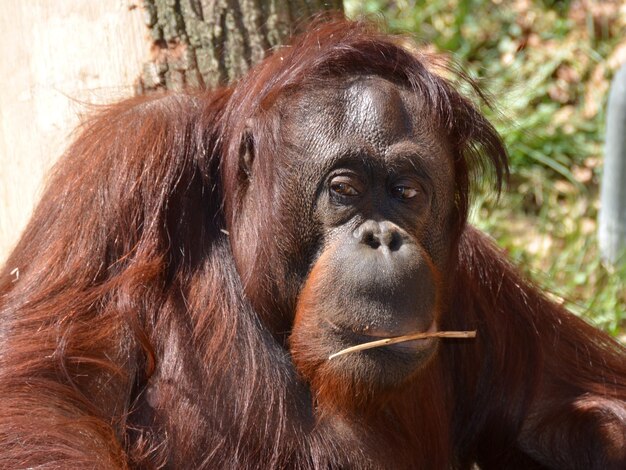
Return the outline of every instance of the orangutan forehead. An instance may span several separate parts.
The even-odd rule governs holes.
[[[327,121],[330,127],[344,131],[348,128],[377,125],[381,125],[380,119],[383,111],[390,110],[395,110],[398,118],[393,122],[383,123],[384,127],[397,128],[399,122],[403,128],[408,122],[407,114],[421,109],[419,97],[408,88],[377,76],[361,76],[342,80],[338,79],[314,88],[305,88],[286,99],[282,106],[283,112],[300,120],[309,121],[313,117],[318,117]]]
[[[345,145],[371,149],[373,153],[384,154],[391,146],[397,146],[397,142],[412,142],[420,148],[425,155],[445,153],[444,142],[436,128],[436,123],[421,97],[411,89],[377,76],[364,76],[341,83],[333,83],[328,86],[293,95],[282,103],[282,122],[285,137],[288,141],[295,142],[305,150],[324,148],[332,153],[346,152]],[[406,148],[411,154],[416,152]]]

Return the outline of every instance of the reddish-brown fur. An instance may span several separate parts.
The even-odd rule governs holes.
[[[316,394],[296,371],[284,340],[292,324],[296,303],[279,303],[281,291],[295,288],[264,277],[263,270],[270,264],[285,266],[271,225],[287,216],[276,212],[269,193],[257,197],[259,221],[238,220],[241,191],[239,147],[250,116],[264,110],[253,124],[261,178],[269,177],[281,136],[277,118],[270,106],[293,89],[314,87],[330,63],[334,74],[375,73],[394,78],[413,58],[391,40],[362,25],[338,21],[315,27],[293,47],[278,51],[235,86],[208,92],[133,99],[105,109],[87,123],[55,171],[41,202],[0,276],[0,468],[470,468],[475,461],[483,468],[624,468],[626,464],[626,353],[622,346],[545,297],[540,290],[522,278],[486,236],[465,224],[471,168],[492,163],[501,177],[506,167],[497,141],[480,133],[489,131],[483,118],[426,72],[423,87],[441,92],[432,97],[433,118],[448,131],[460,157],[455,159],[458,225],[440,318],[440,330],[479,330],[476,340],[442,340],[435,358],[405,387],[381,398],[368,414],[312,405]],[[360,393],[351,384],[318,384]]]
[[[395,393],[383,393],[377,390],[364,389],[357,384],[343,376],[335,374],[326,357],[317,355],[319,349],[317,345],[323,335],[315,318],[310,315],[310,311],[315,311],[319,287],[318,283],[327,277],[327,259],[334,254],[335,247],[331,246],[325,249],[321,256],[317,259],[299,295],[290,341],[290,351],[298,372],[311,383],[319,413],[344,414],[352,415],[362,408],[374,414],[380,411],[378,405],[387,405],[390,401],[399,400],[394,397]],[[425,368],[415,372],[420,375],[413,385],[423,388],[423,392],[411,391],[417,396],[427,396],[429,390],[439,388],[436,366],[430,364]],[[440,318],[443,302],[440,296],[443,285],[440,274],[426,253],[422,253],[437,286],[437,298],[435,302],[435,317],[437,322]],[[424,434],[428,434],[430,430],[435,429],[437,425],[430,422],[425,428]],[[418,419],[411,415],[412,421],[424,423],[426,418],[422,417]],[[436,436],[447,438],[447,433],[441,430]],[[445,422],[440,416],[436,416],[436,423]],[[430,385],[430,380],[435,381],[438,385]]]

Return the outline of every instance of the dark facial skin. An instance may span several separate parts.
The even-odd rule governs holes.
[[[286,229],[290,236],[281,242],[282,258],[293,263],[283,284],[296,286],[297,305],[290,345],[306,357],[299,362],[326,362],[329,355],[349,346],[386,337],[436,330],[441,286],[440,276],[448,259],[449,234],[446,229],[453,206],[453,166],[447,150],[418,98],[413,92],[379,77],[359,77],[351,82],[299,94],[281,104],[281,129],[285,142],[280,174],[274,176],[282,218],[276,225]],[[357,381],[388,388],[401,384],[423,365],[436,349],[436,340],[421,340],[347,355],[332,361],[338,373],[351,373]]]

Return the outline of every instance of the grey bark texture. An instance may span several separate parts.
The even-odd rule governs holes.
[[[153,41],[152,58],[144,67],[137,92],[141,93],[160,88],[179,90],[189,87],[211,87],[230,82],[246,73],[251,65],[263,58],[265,51],[282,44],[297,29],[295,25],[302,24],[316,13],[325,10],[342,10],[342,0],[145,0],[145,21],[151,32]]]
[[[599,224],[599,241],[602,257],[610,263],[615,265],[620,260],[626,263],[626,64],[616,74],[612,83],[608,101],[605,158],[601,184],[601,188]]]

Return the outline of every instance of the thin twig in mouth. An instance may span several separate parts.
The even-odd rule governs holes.
[[[364,343],[346,348],[330,355],[329,360],[345,354],[384,346],[408,341],[435,337],[440,338],[458,338],[462,339],[467,338],[472,338],[476,337],[476,330],[472,331],[447,331],[431,332],[417,333],[395,337],[387,338]]]

